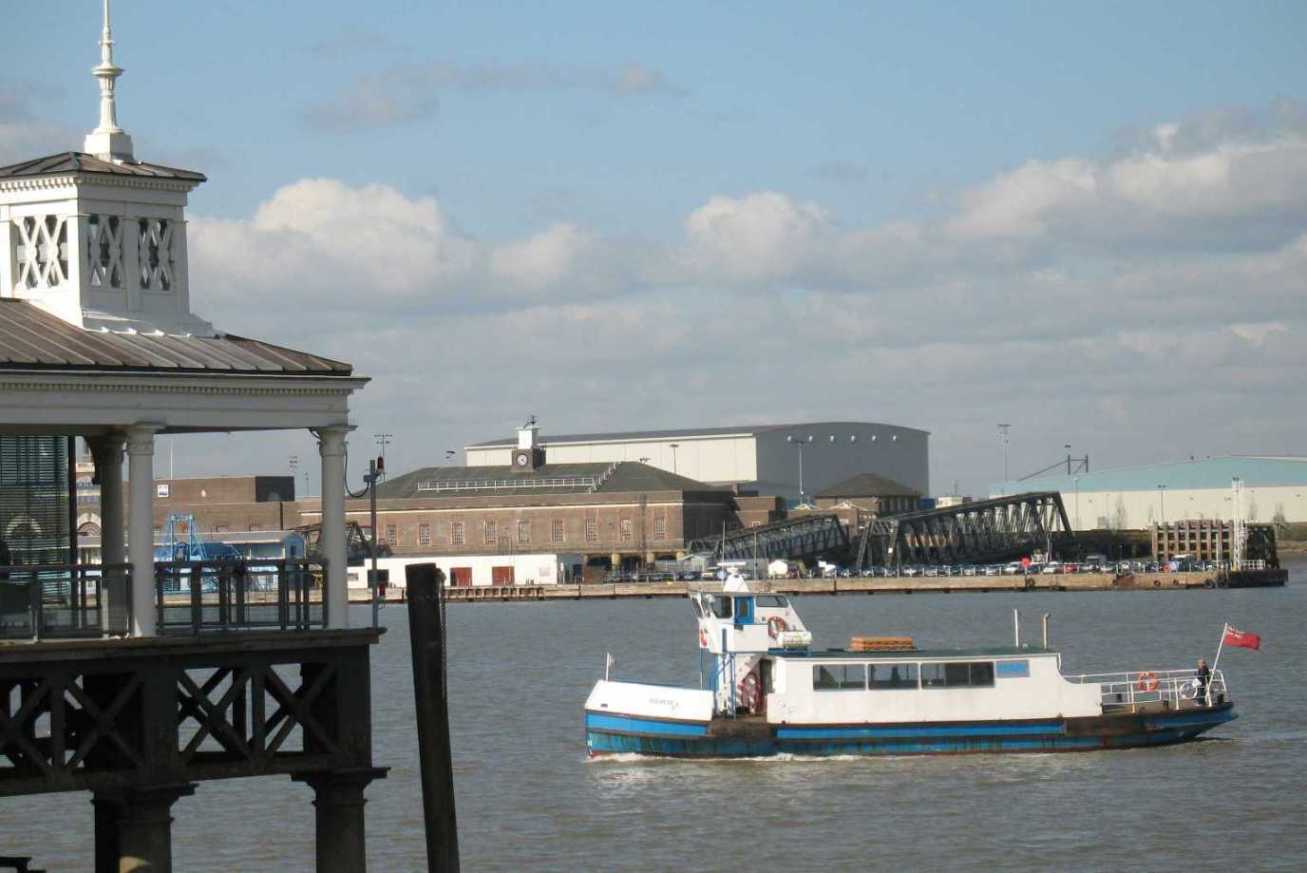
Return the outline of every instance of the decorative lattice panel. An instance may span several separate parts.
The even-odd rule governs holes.
[[[15,220],[19,237],[17,251],[18,269],[16,286],[30,289],[56,287],[68,281],[69,269],[68,237],[67,218],[50,215],[41,217],[28,216]]]
[[[167,219],[143,218],[138,220],[139,258],[141,282],[141,287],[145,289],[166,291],[172,289],[174,270],[173,241],[173,223]]]
[[[90,282],[93,287],[124,288],[124,276],[123,221],[117,216],[93,214],[88,218],[86,226],[87,248]]]

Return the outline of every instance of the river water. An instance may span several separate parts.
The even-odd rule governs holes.
[[[609,651],[617,658],[614,678],[698,684],[698,660],[690,608],[683,600],[451,605],[449,615],[452,737],[463,870],[736,871],[746,868],[795,871],[930,870],[991,871],[1145,869],[1298,871],[1307,863],[1307,560],[1296,558],[1285,588],[1251,590],[811,596],[795,600],[819,647],[844,645],[853,633],[912,635],[920,647],[1010,642],[1013,608],[1021,608],[1028,639],[1036,639],[1040,613],[1051,612],[1051,634],[1066,673],[1185,667],[1215,651],[1223,621],[1263,635],[1262,651],[1226,650],[1221,659],[1240,718],[1197,743],[1158,749],[1062,754],[719,762],[585,759],[581,706]],[[174,807],[174,856],[178,871],[312,870],[312,792],[284,777],[206,783]],[[368,851],[372,873],[425,870],[406,609],[388,605],[381,614],[389,631],[374,653],[375,759],[392,771],[368,790]],[[0,800],[0,853],[31,854],[52,873],[90,870],[92,817],[88,794]]]

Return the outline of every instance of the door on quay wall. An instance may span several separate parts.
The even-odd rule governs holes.
[[[497,586],[510,586],[514,584],[514,566],[492,566],[492,585]]]
[[[469,587],[472,583],[472,567],[451,567],[451,579],[453,587]]]

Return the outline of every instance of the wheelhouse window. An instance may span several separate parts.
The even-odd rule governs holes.
[[[994,662],[949,662],[947,663],[931,663],[921,664],[921,686],[929,688],[977,687],[992,687],[994,683]]]
[[[918,682],[918,669],[915,663],[903,664],[874,664],[868,665],[869,675],[869,687],[873,689],[916,689]]]
[[[767,594],[756,595],[756,604],[758,607],[777,608],[784,608],[788,607],[788,602],[787,598],[781,595]]]
[[[864,664],[826,664],[813,666],[813,690],[864,690],[866,686],[866,670]]]
[[[728,596],[713,596],[709,595],[709,607],[714,616],[718,618],[732,618],[732,599]]]

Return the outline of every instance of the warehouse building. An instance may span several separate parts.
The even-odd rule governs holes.
[[[1239,480],[1242,517],[1245,522],[1307,522],[1307,457],[1234,456],[1104,470],[1092,473],[1053,476],[1003,483],[993,489],[992,496],[1030,491],[1060,491],[1072,529],[1142,529],[1183,520],[1232,519],[1234,514],[1234,480]]]
[[[535,444],[548,453],[551,463],[593,463],[638,462],[702,482],[760,494],[779,496],[790,502],[805,500],[825,488],[862,473],[878,474],[921,494],[929,494],[928,431],[882,423],[829,421],[787,424],[541,436],[532,421],[522,430],[531,431]],[[523,436],[499,439],[464,446],[467,467],[512,466]]]

